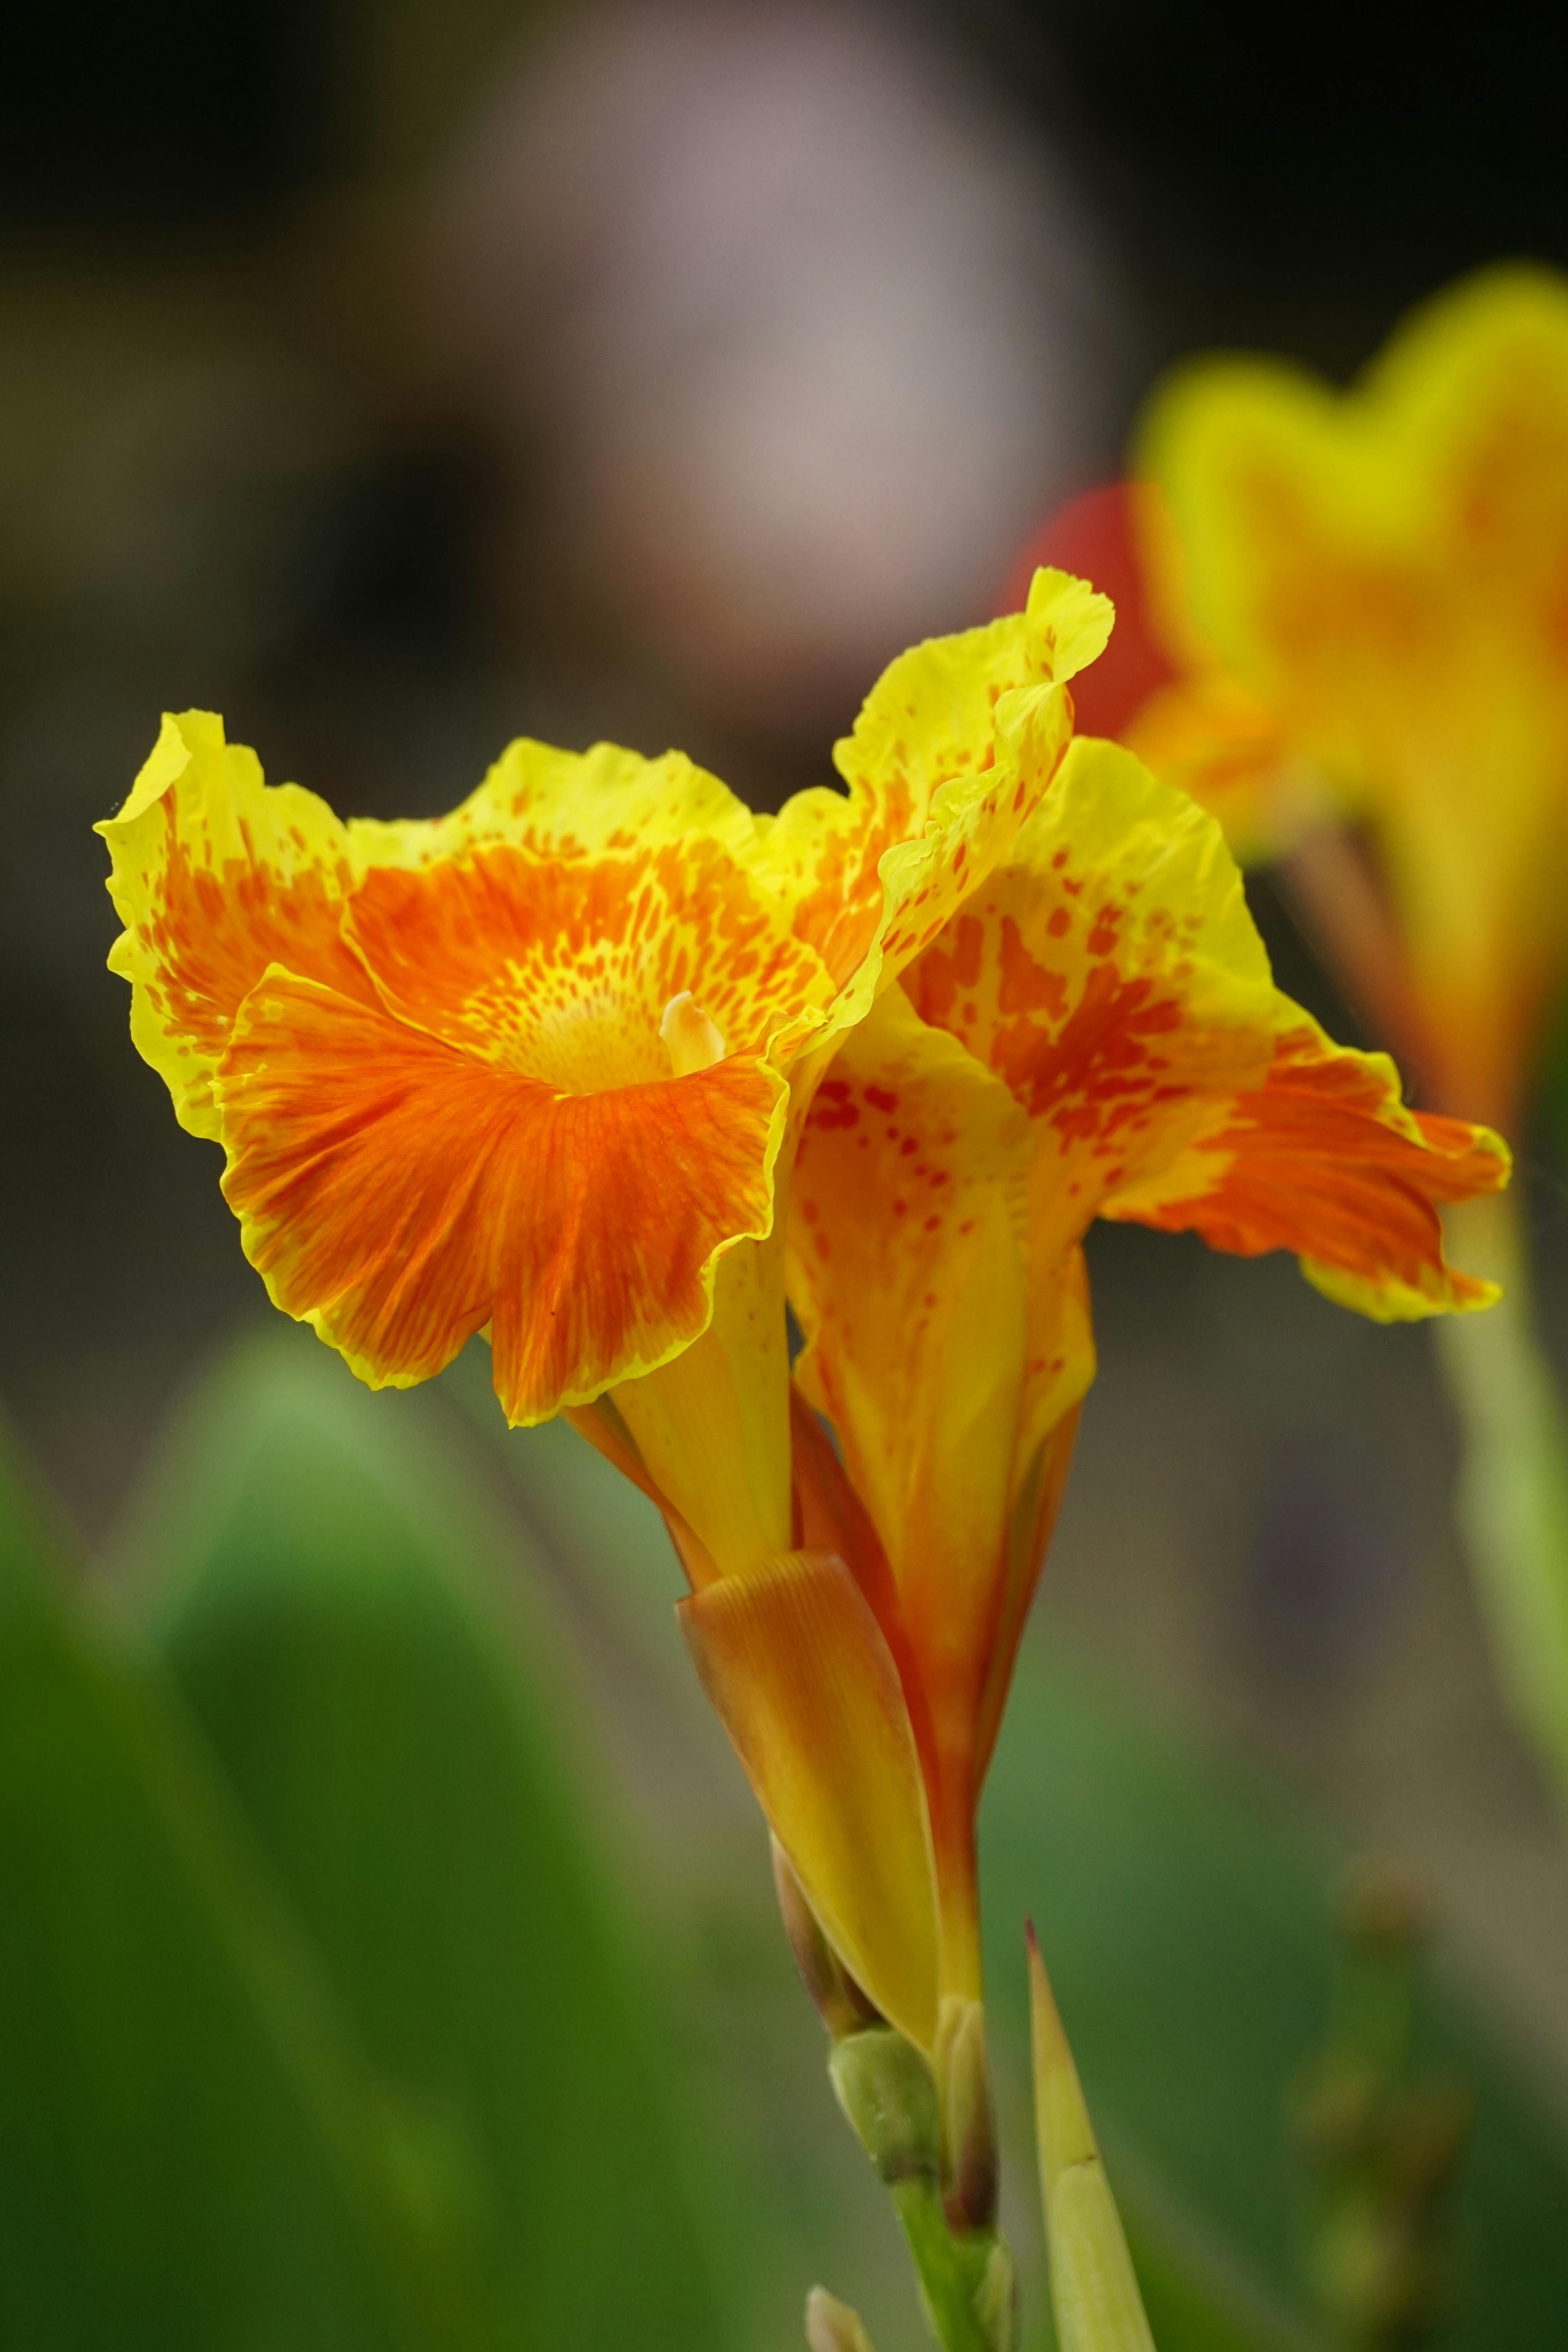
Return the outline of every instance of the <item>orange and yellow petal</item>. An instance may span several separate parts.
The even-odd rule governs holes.
[[[788,1228],[789,1292],[807,1340],[795,1371],[803,1394],[834,1423],[852,1486],[876,1525],[910,1621],[959,1614],[956,1561],[992,1550],[1007,1512],[1014,1413],[1024,1354],[1025,1214],[1031,1141],[1027,1123],[1001,1084],[951,1037],[924,1024],[901,991],[892,990],[844,1044],[816,1096],[796,1158]],[[955,1556],[942,1567],[924,1558],[931,1543]]]
[[[475,1331],[490,1327],[497,1391],[512,1422],[533,1422],[670,1358],[706,1327],[719,1255],[740,1236],[766,1234],[772,1219],[772,1175],[787,1100],[783,1082],[753,1057],[734,1057],[695,1074],[576,1096],[469,1052],[275,966],[245,1002],[217,1079],[227,1198],[240,1217],[246,1249],[280,1307],[312,1325],[372,1384],[408,1384],[437,1372]]]
[[[1025,604],[1036,570],[1046,565],[1081,578],[1108,597],[1115,608],[1115,625],[1108,646],[1073,688],[1078,729],[1087,734],[1123,740],[1128,724],[1160,688],[1176,683],[1184,665],[1166,641],[1152,612],[1144,546],[1146,504],[1158,497],[1145,485],[1121,479],[1079,494],[1056,509],[1033,539],[1012,576],[1009,604]]]
[[[432,822],[353,820],[350,829],[359,866],[420,865],[500,844],[549,862],[576,864],[622,856],[638,847],[701,838],[721,845],[742,861],[752,849],[757,824],[751,811],[720,781],[676,751],[651,760],[617,745],[600,742],[584,753],[570,752],[525,737],[510,744],[469,798],[447,816]]]
[[[806,1034],[832,990],[815,951],[794,937],[773,906],[719,845],[699,837],[684,843],[645,844],[585,861],[545,861],[501,843],[416,869],[380,868],[366,875],[345,914],[345,928],[389,1011],[474,1055],[574,1093],[660,1079],[674,1066],[667,1017],[675,1000],[687,999],[713,1054],[757,1053]]]
[[[796,931],[817,949],[837,983],[846,984],[893,933],[934,926],[994,862],[1052,772],[1040,727],[1036,770],[1026,783],[996,777],[996,709],[1003,697],[1018,689],[1059,687],[1104,648],[1113,617],[1107,601],[1066,574],[1041,572],[1033,584],[1026,611],[958,635],[929,641],[897,658],[874,687],[852,731],[834,753],[847,793],[819,787],[798,795],[760,833],[755,866],[793,910]],[[1071,732],[1070,702],[1054,698],[1056,751]]]
[[[1483,1304],[1490,1292],[1445,1265],[1436,1204],[1506,1181],[1507,1153],[1486,1131],[1418,1118],[1404,1109],[1391,1063],[1336,1049],[1274,985],[1231,857],[1215,821],[1118,747],[1085,740],[1074,743],[1057,785],[1028,824],[1013,857],[907,977],[906,987],[925,1017],[954,1032],[1006,1082],[1036,1129],[1028,1233],[1032,1268],[1060,1265],[1094,1214],[1197,1228],[1218,1246],[1254,1252],[1280,1245],[1294,1248],[1312,1279],[1343,1302],[1386,1319]],[[1047,1375],[1032,1408],[1047,1428],[1060,1411]]]
[[[973,1809],[973,1732],[997,1630],[1016,1475],[1016,1431],[1029,1349],[1025,1226],[1031,1141],[1027,1121],[1001,1084],[952,1038],[923,1024],[900,990],[892,989],[846,1042],[818,1090],[802,1138],[794,1180],[789,1228],[790,1294],[808,1341],[795,1371],[804,1396],[832,1421],[850,1484],[864,1503],[890,1570],[900,1619],[931,1726],[933,1822],[942,1869],[966,1848]]]
[[[619,1381],[611,1398],[659,1495],[695,1536],[703,1554],[723,1576],[753,1574],[791,1547],[793,1538],[788,1351],[782,1246],[775,1177],[774,1223],[766,1239],[745,1239],[725,1253],[716,1267],[710,1324],[690,1347],[650,1371]],[[701,1559],[689,1572],[700,1579]]]
[[[1282,1247],[1296,1253],[1309,1279],[1332,1299],[1379,1320],[1403,1320],[1486,1306],[1497,1296],[1495,1286],[1453,1269],[1445,1257],[1439,1205],[1494,1192],[1506,1183],[1510,1164],[1506,1148],[1490,1131],[1458,1120],[1411,1113],[1401,1103],[1397,1073],[1387,1056],[1336,1047],[1307,1015],[1282,997],[1273,1063],[1264,1086],[1237,1097],[1221,1129],[1198,1139],[1170,1169],[1106,1202],[1102,1214],[1175,1230],[1194,1229],[1213,1246],[1247,1256]]]
[[[322,802],[295,785],[267,788],[253,752],[225,741],[221,719],[195,711],[165,718],[158,742],[119,814],[99,824],[111,853],[110,894],[125,929],[109,961],[132,986],[132,1030],[136,1047],[168,1083],[181,1124],[211,1138],[219,1132],[212,1081],[244,997],[274,961],[366,1003],[375,1001],[369,981],[339,933],[343,897],[353,882],[353,861],[345,829]]]
[[[1247,909],[1239,874],[1215,822],[1118,745],[1079,739],[1005,861],[905,977],[905,987],[924,1019],[952,1033],[1005,1083],[1032,1124],[1035,1150],[1029,1222],[1030,1257],[1044,1270],[1063,1266],[1105,1197],[1173,1158],[1194,1136],[1215,1126],[1234,1093],[1262,1082],[1272,1056],[1274,993],[1266,954]]]
[[[722,1578],[679,1604],[683,1631],[709,1696],[724,1724],[773,1831],[836,1952],[884,2015],[929,2053],[934,2044],[937,2021],[937,1904],[925,1793],[901,1685],[889,1649],[867,1601],[843,1561],[828,1552],[796,1552],[755,1576]]]

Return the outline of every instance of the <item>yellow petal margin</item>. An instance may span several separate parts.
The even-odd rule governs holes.
[[[930,1830],[915,1743],[897,1670],[868,1604],[842,1560],[828,1552],[789,1553],[762,1573],[722,1579],[679,1604],[683,1632],[707,1693],[728,1732],[766,1816],[839,1958],[889,2021],[929,2053],[934,2044],[937,2019],[937,1903]]]
[[[795,796],[773,820],[760,819],[752,868],[791,908],[797,936],[811,941],[841,987],[857,981],[850,1017],[858,1017],[871,988],[892,975],[985,876],[1047,784],[1072,730],[1072,709],[1064,683],[1102,651],[1112,624],[1110,602],[1068,574],[1042,570],[1035,578],[1026,612],[959,635],[926,642],[896,659],[873,688],[850,735],[834,751],[847,793],[820,786]],[[997,711],[1005,698],[1026,688],[1044,706],[1031,742],[1028,773],[998,761]]]
[[[132,1042],[169,1086],[178,1118],[191,1132],[216,1139],[219,1131],[212,1082],[240,1003],[272,962],[366,1006],[378,1001],[363,968],[342,940],[339,922],[353,875],[348,831],[323,802],[296,785],[268,789],[254,751],[226,743],[222,719],[208,712],[166,716],[157,742],[119,814],[97,825],[111,850],[110,896],[126,929],[110,952],[110,968],[131,982]]]

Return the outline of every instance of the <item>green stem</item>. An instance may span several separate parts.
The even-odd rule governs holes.
[[[996,2336],[982,2313],[987,2267],[999,2242],[989,2231],[959,2239],[948,2228],[936,2182],[926,2177],[899,2182],[890,2192],[914,2263],[929,2322],[944,2352],[996,2352]]]
[[[1455,1261],[1503,1284],[1503,1297],[1485,1312],[1451,1318],[1438,1331],[1440,1360],[1461,1427],[1465,1449],[1457,1508],[1500,1685],[1517,1722],[1546,1766],[1568,1812],[1568,1417],[1536,1334],[1522,1198],[1508,1193],[1467,1203],[1449,1213]]]

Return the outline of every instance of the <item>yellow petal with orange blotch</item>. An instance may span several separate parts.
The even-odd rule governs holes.
[[[1409,1111],[1401,1101],[1397,1072],[1388,1056],[1336,1047],[1305,1012],[1280,996],[1274,1057],[1265,1084],[1235,1098],[1220,1129],[1196,1140],[1172,1167],[1106,1202],[1103,1214],[1173,1230],[1194,1229],[1213,1246],[1248,1256],[1283,1246],[1297,1253],[1306,1277],[1334,1300],[1383,1322],[1487,1307],[1498,1295],[1496,1286],[1448,1265],[1438,1205],[1497,1191],[1508,1181],[1510,1155],[1496,1135],[1461,1121]]]
[[[766,1232],[772,1218],[771,1169],[783,1130],[785,1087],[756,1057],[737,1057],[691,1076],[574,1096],[274,967],[246,1001],[218,1077],[227,1199],[240,1218],[244,1247],[280,1308],[311,1324],[372,1386],[410,1384],[437,1373],[477,1330],[490,1327],[496,1391],[513,1423],[531,1423],[670,1359],[708,1324],[718,1255],[737,1237]]]
[[[1051,722],[1037,734],[1029,775],[997,771],[996,710],[1003,697],[1019,688],[1057,689],[1103,649],[1113,618],[1108,601],[1066,573],[1037,572],[1025,611],[957,635],[927,641],[894,660],[871,691],[851,733],[834,751],[847,794],[820,786],[795,796],[773,821],[761,823],[754,866],[794,910],[795,929],[816,947],[841,986],[865,969],[867,987],[899,967],[994,862],[1047,783],[1071,730],[1071,701],[1059,691],[1050,695]]]
[[[949,1030],[1003,1080],[1031,1123],[1035,1140],[1029,1227],[1031,1260],[1044,1280],[1062,1266],[1106,1197],[1176,1156],[1192,1138],[1218,1125],[1237,1089],[1261,1082],[1270,1064],[1274,992],[1266,955],[1247,909],[1239,874],[1215,823],[1118,746],[1085,738],[1073,744],[1058,778],[1003,865],[905,979],[922,1017]]]
[[[1036,1127],[1030,1213],[1031,1265],[1058,1264],[1094,1214],[1199,1229],[1217,1246],[1249,1252],[1290,1246],[1312,1279],[1342,1302],[1386,1318],[1483,1304],[1490,1292],[1446,1266],[1435,1202],[1492,1189],[1507,1176],[1506,1153],[1486,1131],[1405,1111],[1391,1063],[1336,1049],[1273,983],[1234,862],[1215,821],[1116,745],[1080,740],[1006,865],[909,976],[907,986],[924,1016],[955,1032],[1005,1079]],[[1048,1387],[1030,1402],[1047,1427],[1059,1408]]]
[[[722,1578],[679,1604],[683,1631],[705,1688],[730,1736],[773,1832],[837,1953],[884,2015],[928,2053],[933,2047],[937,2020],[937,1905],[925,1797],[905,1702],[893,1660],[864,1596],[842,1561],[830,1553],[787,1554],[756,1575]]]
[[[347,831],[325,803],[295,785],[268,789],[253,751],[226,743],[221,719],[194,710],[164,719],[159,740],[119,814],[98,824],[111,852],[110,896],[126,929],[110,951],[110,967],[132,983],[132,1033],[138,1049],[167,1082],[182,1125],[212,1138],[219,1131],[211,1083],[242,999],[274,961],[365,1005],[376,1002],[371,982],[339,932],[343,898],[353,878]]]
[[[952,1037],[922,1022],[900,989],[892,988],[846,1041],[817,1092],[799,1145],[788,1223],[790,1294],[808,1342],[796,1366],[797,1385],[834,1423],[852,1487],[864,1501],[885,1552],[933,1727],[941,1784],[966,1822],[973,1804],[970,1743],[994,1641],[1017,1475],[1016,1431],[1029,1352],[1026,1232],[1031,1138],[1028,1122],[1003,1085]],[[951,1823],[937,1822],[939,1848]]]
[[[469,800],[448,818],[393,823],[338,819],[325,803],[296,785],[267,786],[253,751],[226,743],[221,719],[205,712],[169,718],[122,810],[98,826],[111,847],[110,893],[125,928],[109,963],[132,983],[132,1038],[169,1085],[181,1122],[200,1135],[218,1135],[211,1083],[241,1001],[273,962],[367,1005],[382,1000],[342,928],[347,904],[370,878],[496,848],[576,866],[684,845],[697,872],[707,860],[726,874],[751,852],[756,821],[723,785],[675,752],[654,761],[605,744],[580,756],[526,740],[512,744]],[[749,940],[784,929],[772,901],[747,893]],[[478,931],[463,941],[465,981],[489,944]],[[807,959],[786,943],[780,951],[797,971]]]
[[[668,1363],[708,1326],[720,1256],[732,1243],[768,1234],[787,1089],[767,1058],[783,1027],[807,1022],[829,985],[818,961],[715,844],[697,842],[572,864],[544,863],[504,844],[424,866],[366,875],[343,921],[377,1001],[370,1006],[274,966],[244,1002],[217,1080],[228,1199],[241,1216],[247,1250],[288,1312],[308,1318],[371,1381],[408,1382],[437,1370],[471,1332],[490,1325],[497,1390],[513,1421],[532,1421]],[[671,998],[693,992],[724,1049],[708,1066],[678,1075],[663,1026]]]

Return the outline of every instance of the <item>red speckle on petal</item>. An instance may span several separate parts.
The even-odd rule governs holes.
[[[810,1116],[809,1123],[823,1129],[851,1129],[858,1124],[860,1117],[859,1106],[851,1099],[851,1089],[845,1080],[828,1079],[819,1087]]]

